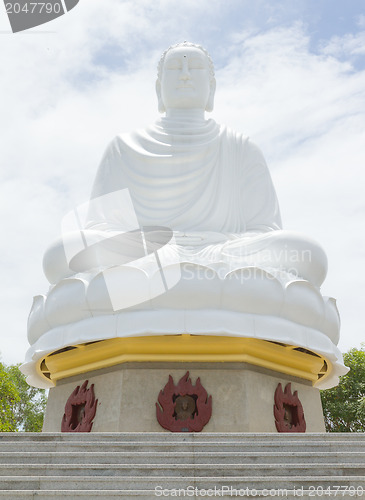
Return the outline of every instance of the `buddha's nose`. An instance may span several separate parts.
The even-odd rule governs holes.
[[[191,77],[189,70],[187,57],[185,55],[183,58],[182,64],[182,68],[180,76],[181,81],[182,80],[189,80]]]

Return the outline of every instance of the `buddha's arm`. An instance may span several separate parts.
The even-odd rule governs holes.
[[[103,156],[96,175],[91,194],[86,224],[86,229],[106,231],[121,231],[123,226],[120,214],[129,213],[130,207],[125,206],[130,200],[129,196],[126,197],[127,192],[118,173],[122,167],[121,163],[122,155],[119,138],[115,137],[108,146]]]
[[[254,234],[281,229],[282,227],[280,212],[276,194],[266,162],[259,148],[248,139],[245,144],[243,167],[241,171],[241,200],[246,226],[245,233],[254,233]]]
[[[120,161],[119,141],[116,137],[107,148],[97,172],[90,201],[86,210],[86,221],[82,221],[83,228],[79,231],[67,232],[49,246],[44,256],[43,263],[44,272],[48,280],[53,284],[80,271],[88,271],[86,270],[100,266],[100,255],[94,255],[92,251],[83,259],[84,265],[77,269],[72,266],[73,257],[76,257],[77,253],[81,253],[80,240],[82,239],[86,247],[95,247],[95,244],[102,243],[117,231],[121,232],[120,213],[128,215],[123,207],[126,197],[119,194],[124,191],[118,183],[117,174]],[[129,225],[135,225],[135,221],[128,220]]]

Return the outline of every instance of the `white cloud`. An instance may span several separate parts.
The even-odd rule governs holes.
[[[359,15],[357,19],[357,24],[360,28],[364,28],[365,26],[365,15]]]
[[[322,48],[322,52],[327,55],[332,55],[335,57],[346,57],[361,56],[365,55],[365,31],[361,31],[355,34],[350,33],[345,35],[341,37],[337,36],[332,37],[327,43],[323,44]]]
[[[73,206],[87,199],[99,160],[108,142],[118,132],[144,126],[157,116],[154,83],[159,53],[170,44],[185,38],[206,44],[209,51],[218,58],[216,108],[212,117],[250,135],[262,148],[272,170],[282,209],[285,226],[308,234],[322,243],[329,257],[329,275],[324,287],[325,293],[339,298],[343,324],[342,344],[344,349],[359,344],[363,339],[360,296],[365,284],[361,272],[365,259],[361,237],[365,211],[362,194],[364,183],[365,73],[353,70],[349,59],[360,50],[361,35],[350,34],[330,41],[318,55],[310,51],[310,36],[299,22],[287,27],[276,27],[264,32],[254,28],[227,33],[221,38],[218,28],[224,11],[221,2],[120,1],[116,0],[88,0],[48,26],[57,33],[39,34],[1,35],[1,94],[5,99],[0,100],[0,132],[2,140],[0,197],[2,210],[3,254],[1,337],[0,351],[6,362],[22,361],[26,347],[26,319],[33,295],[44,292],[47,286],[41,270],[42,253],[58,234],[61,218]],[[203,21],[210,25],[204,34]]]

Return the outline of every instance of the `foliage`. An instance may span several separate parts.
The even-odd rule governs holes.
[[[6,369],[2,363],[0,363],[0,432],[9,431],[16,431],[16,420],[14,410],[15,405],[19,403],[20,397],[16,387],[11,378]]]
[[[0,362],[0,431],[15,431],[38,432],[42,431],[43,420],[46,401],[45,391],[29,386],[26,381],[25,376],[19,371],[19,365],[14,365],[7,367]]]
[[[353,348],[343,355],[345,364],[351,370],[345,375],[340,378],[339,386],[321,392],[322,403],[326,426],[326,430],[330,432],[365,432],[365,343],[360,349]]]

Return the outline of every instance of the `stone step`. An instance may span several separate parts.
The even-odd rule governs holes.
[[[132,500],[138,498],[138,500],[150,500],[160,498],[166,498],[166,495],[156,495],[156,490],[127,490],[104,490],[100,491],[92,490],[61,490],[57,491],[53,490],[34,490],[30,491],[12,490],[0,490],[0,498],[12,500],[35,500],[39,498],[48,499],[61,497],[65,500],[81,499],[96,500],[113,500],[117,499]],[[256,498],[266,498],[275,497],[288,499],[309,498],[334,498],[347,500],[352,499],[359,499],[363,498],[362,491],[351,490],[348,494],[345,489],[340,491],[335,489],[331,490],[331,495],[327,489],[326,496],[320,488],[318,493],[312,489],[308,489],[292,490],[288,489],[283,491],[275,490],[269,496],[267,490],[249,490],[250,495],[246,493],[246,491],[233,495],[231,490],[216,490],[216,494],[210,498],[214,497],[217,498],[219,493],[219,498],[240,498],[249,496]],[[202,495],[202,489],[197,496],[190,491],[188,498],[195,500],[200,500],[204,496],[209,498],[209,495]],[[182,492],[179,496],[184,498]],[[178,495],[171,495],[172,496],[176,498]]]
[[[2,476],[0,484],[0,490],[86,490],[102,490],[143,489],[167,488],[172,489],[194,487],[201,489],[228,486],[241,489],[247,488],[254,489],[289,488],[287,489],[317,487],[330,488],[345,486],[365,491],[365,480],[364,475],[358,476],[343,476],[339,477],[319,476],[315,477],[302,475],[294,476],[271,477],[266,475],[255,478],[250,476],[228,477],[230,478],[211,476],[207,477],[199,476],[172,476],[167,478],[163,476],[132,476],[122,477],[108,476],[102,477],[60,476]]]
[[[167,498],[163,495],[159,496],[155,495],[155,490],[105,490],[101,491],[89,490],[79,491],[81,490],[64,490],[60,491],[48,490],[23,491],[4,490],[0,492],[0,498],[15,500],[35,500],[39,498],[47,499],[63,497],[64,500],[72,500],[76,498],[92,500],[113,500],[117,499],[132,500],[138,498],[138,500],[150,500],[160,498]],[[324,495],[320,489],[318,494],[312,490],[288,490],[273,492],[270,496],[266,490],[252,490],[252,495],[246,494],[246,490],[240,494],[234,495],[229,491],[219,490],[219,498],[242,498],[243,496],[257,498],[268,498],[273,497],[289,499],[308,498],[340,498],[345,500],[352,499],[363,499],[362,495],[356,495],[356,491],[352,491],[348,493],[344,490],[340,493],[336,490],[332,490],[331,494]],[[188,498],[195,500],[201,500],[202,496],[209,497],[199,493],[198,496],[190,492]],[[176,498],[177,495],[171,495],[172,496]],[[180,497],[184,498],[182,493]],[[218,494],[214,496],[217,498]]]
[[[365,476],[365,463],[354,463],[320,464],[316,463],[295,465],[291,463],[281,464],[246,464],[228,463],[224,464],[210,463],[197,464],[193,463],[181,464],[178,467],[174,464],[161,464],[156,463],[144,464],[107,464],[90,464],[86,465],[68,464],[31,464],[23,465],[3,464],[0,469],[0,476],[35,476],[39,477],[56,476],[94,476],[122,477],[133,476],[162,476],[166,478],[177,476],[181,477],[199,475],[204,477],[217,476],[228,478],[234,476],[242,476],[261,477],[264,469],[266,477],[278,477],[290,475],[297,476],[302,475],[314,478],[318,476],[329,477],[352,476]]]
[[[78,464],[148,464],[152,463],[163,464],[172,464],[176,465],[192,463],[201,464],[207,463],[218,464],[250,464],[254,463],[269,464],[304,464],[314,462],[321,464],[352,463],[365,464],[365,450],[361,452],[339,452],[335,451],[310,453],[298,451],[262,452],[221,451],[211,452],[196,452],[191,451],[157,452],[104,452],[46,452],[42,451],[34,452],[0,452],[0,467],[4,464],[63,464],[67,463]]]
[[[193,488],[204,489],[230,487],[238,489],[305,488],[302,496],[319,498],[327,495],[317,493],[316,488],[339,488],[336,495],[340,498],[362,498],[356,493],[360,492],[365,500],[365,434],[249,434],[121,433],[50,434],[0,433],[0,498],[24,500],[42,498],[52,499],[62,496],[64,500],[72,500],[76,498],[101,499],[116,498],[149,500],[166,496],[156,494],[155,488],[171,490]],[[296,498],[300,495],[291,492],[285,498]],[[202,498],[190,490],[189,498]],[[267,498],[267,493],[251,495],[260,498]],[[233,497],[229,492],[218,496]],[[344,490],[351,487],[351,492]]]
[[[159,497],[155,495],[155,490],[104,490],[100,491],[90,490],[86,490],[82,491],[78,490],[61,490],[57,491],[51,490],[34,490],[30,491],[12,490],[0,490],[0,498],[7,500],[35,500],[41,498],[47,500],[53,498],[63,498],[63,500],[85,499],[90,500],[114,500],[118,499],[129,500],[138,498],[138,500],[147,500],[158,499]],[[194,496],[189,497],[194,499],[199,497]]]
[[[227,441],[205,443],[204,441],[191,442],[174,442],[166,443],[137,441],[122,443],[124,442],[112,442],[109,444],[103,441],[87,442],[71,442],[67,443],[59,442],[43,443],[33,442],[25,443],[13,441],[15,442],[0,442],[0,452],[17,451],[21,450],[24,452],[35,452],[39,450],[50,453],[55,452],[83,452],[88,453],[96,450],[101,453],[128,452],[132,453],[136,451],[145,452],[153,451],[155,453],[167,452],[174,452],[177,448],[182,451],[187,450],[191,450],[195,452],[201,452],[230,451],[239,450],[243,452],[262,451],[267,451],[278,452],[284,449],[289,453],[296,452],[299,448],[302,452],[315,453],[320,449],[325,452],[359,451],[360,452],[365,450],[365,443],[353,441],[338,441],[334,443],[329,443],[315,442],[309,443],[293,441],[276,443],[261,441],[254,443],[227,442]]]
[[[73,441],[80,442],[107,441],[121,442],[125,443],[130,441],[147,443],[151,441],[160,443],[169,442],[191,442],[202,441],[206,443],[211,441],[216,442],[224,441],[229,442],[251,443],[260,440],[267,442],[279,442],[283,441],[286,443],[293,441],[303,442],[307,443],[313,441],[324,443],[328,442],[333,443],[337,441],[354,442],[365,442],[365,433],[287,433],[283,434],[279,433],[191,433],[176,433],[164,432],[142,433],[139,432],[121,433],[27,433],[0,433],[0,443],[8,441],[23,442],[27,441],[44,442],[50,441],[67,442]]]

